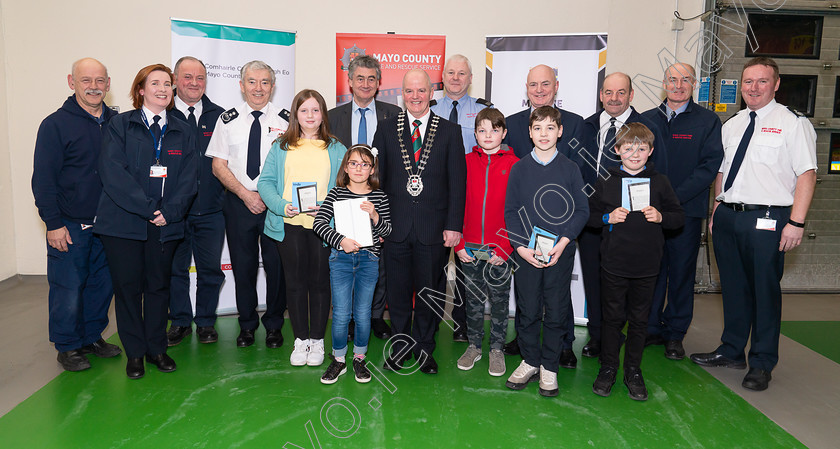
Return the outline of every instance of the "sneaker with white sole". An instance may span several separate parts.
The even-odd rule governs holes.
[[[474,345],[470,344],[462,356],[458,359],[457,363],[457,367],[461,370],[469,370],[473,368],[475,363],[476,362],[481,359],[482,355],[481,350]]]
[[[321,378],[321,384],[332,384],[336,382],[340,376],[347,372],[347,367],[346,362],[340,362],[336,360],[334,356],[330,356],[332,360],[326,371]]]
[[[548,370],[541,366],[540,369],[539,394],[546,397],[554,397],[559,394],[559,390],[557,382],[557,373]]]
[[[323,364],[325,355],[324,343],[324,339],[310,339],[309,353],[307,354],[306,363],[309,366],[319,366]]]
[[[505,360],[503,351],[499,349],[491,349],[489,356],[489,373],[491,376],[498,377],[505,375],[506,369]]]
[[[525,389],[528,383],[537,381],[539,378],[539,368],[529,365],[523,360],[506,382],[506,387],[516,390],[520,390]]]
[[[310,339],[303,340],[296,337],[294,344],[294,348],[291,354],[290,359],[290,364],[293,366],[302,366],[306,365],[309,351],[310,349]]]

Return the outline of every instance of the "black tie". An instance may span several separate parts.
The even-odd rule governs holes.
[[[452,104],[452,109],[449,117],[449,121],[453,123],[458,124],[458,110],[457,112],[458,101],[453,101]]]
[[[616,153],[612,149],[615,143],[616,129],[616,118],[612,117],[610,119],[610,126],[606,134],[602,149],[602,155],[600,163],[601,167],[607,168],[618,165],[618,158]],[[607,152],[611,150],[611,154]]]
[[[197,128],[197,121],[194,113],[195,109],[192,105],[188,109],[189,114],[188,118],[188,122],[192,125],[193,128]]]
[[[153,116],[153,123],[150,127],[154,142],[154,153],[157,157],[157,151],[160,145],[162,145],[161,138],[162,131],[159,122],[162,118],[158,115]],[[152,197],[158,200],[162,199],[163,178],[159,177],[152,177],[150,180],[150,188]],[[160,159],[156,157],[155,164],[160,164]]]
[[[675,111],[671,111],[670,115],[668,120],[669,122],[675,118],[676,114],[676,112]]]
[[[253,180],[260,174],[260,155],[261,133],[261,128],[259,118],[262,112],[258,111],[253,111],[252,114],[254,118],[250,130],[248,145],[248,152],[246,169],[246,173],[251,180]]]
[[[743,161],[748,146],[754,131],[755,125],[756,111],[750,111],[750,122],[744,133],[738,147],[731,166],[726,178],[723,190],[725,192],[731,187]]]

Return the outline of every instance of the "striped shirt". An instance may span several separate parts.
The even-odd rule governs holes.
[[[385,238],[391,233],[390,214],[388,199],[382,190],[376,190],[364,195],[354,193],[345,187],[336,187],[329,191],[317,214],[313,226],[315,233],[330,246],[341,251],[340,243],[345,237],[334,229],[333,216],[334,218],[333,203],[337,201],[358,198],[365,198],[373,204],[379,216],[379,222],[372,225],[373,247],[366,247],[362,249],[369,251],[378,257],[380,255],[382,244],[379,237]]]

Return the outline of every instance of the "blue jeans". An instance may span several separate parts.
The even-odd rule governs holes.
[[[108,325],[108,312],[113,294],[111,277],[101,240],[93,234],[93,229],[82,230],[80,224],[64,220],[64,223],[73,242],[68,248],[68,252],[61,252],[47,245],[48,256],[47,263],[49,289],[49,336],[59,353],[80,348],[99,340],[102,332]]]
[[[368,251],[364,250],[354,254],[349,254],[332,248],[329,260],[332,295],[333,316],[332,325],[332,345],[334,355],[338,357],[346,356],[347,350],[348,329],[352,314],[355,322],[354,343],[354,354],[366,354],[370,334],[371,304],[378,277],[379,258]]]

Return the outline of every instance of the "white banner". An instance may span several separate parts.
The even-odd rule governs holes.
[[[486,74],[485,97],[507,116],[523,110],[529,107],[526,88],[527,74],[532,67],[544,64],[554,69],[559,85],[555,105],[586,118],[600,109],[598,90],[605,75],[607,33],[585,34],[505,36],[486,36]],[[572,300],[576,325],[587,323],[585,297],[579,255],[576,254],[571,283]],[[511,292],[510,311],[514,312],[513,292]]]
[[[180,57],[189,55],[202,60],[207,68],[207,96],[215,103],[228,110],[245,102],[239,86],[241,66],[252,60],[262,60],[272,67],[276,75],[276,84],[271,100],[278,107],[288,109],[294,96],[295,32],[249,28],[230,25],[196,22],[171,18],[172,48],[172,68]],[[226,278],[221,290],[218,309],[219,314],[236,313],[235,290],[228,249],[226,241],[222,252],[221,265]],[[260,309],[265,308],[265,273],[261,268],[258,272],[257,288]],[[196,272],[193,264],[190,275],[191,280],[190,297],[195,310]]]

